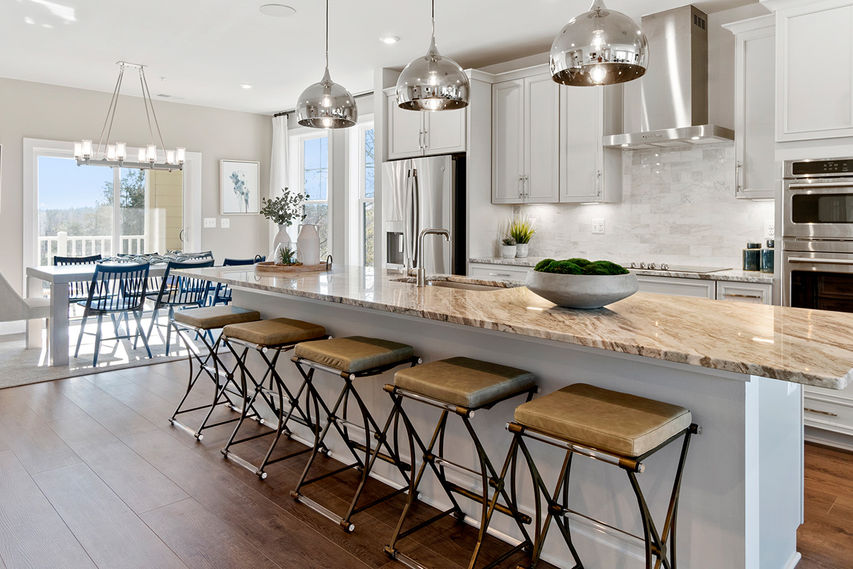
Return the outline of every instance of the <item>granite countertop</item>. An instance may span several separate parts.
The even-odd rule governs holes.
[[[686,278],[706,280],[732,281],[765,284],[773,284],[773,274],[750,271],[746,271],[734,269],[707,273],[699,273],[672,271],[630,269],[633,273],[643,276],[653,276],[675,278]],[[510,259],[496,258],[470,258],[469,262],[474,263],[493,264],[524,267],[532,267],[545,257],[527,257]]]
[[[257,275],[252,268],[218,267],[182,270],[178,272],[240,287],[378,310],[657,359],[841,390],[853,379],[853,345],[850,341],[853,314],[744,303],[722,303],[699,298],[639,293],[599,310],[562,309],[521,286],[479,291],[434,287],[419,288],[401,280],[401,274],[372,274],[359,267],[339,267],[329,273],[317,272],[280,276]],[[450,280],[471,280],[452,276]]]

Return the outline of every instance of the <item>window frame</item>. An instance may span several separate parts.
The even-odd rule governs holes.
[[[335,235],[333,220],[334,201],[332,197],[332,153],[331,148],[333,141],[330,130],[324,129],[299,128],[290,133],[291,156],[295,155],[297,159],[291,163],[291,174],[290,179],[295,181],[295,189],[298,194],[305,194],[304,184],[305,160],[305,141],[315,139],[327,138],[327,177],[326,200],[309,199],[303,200],[303,213],[306,205],[313,204],[325,204],[327,208],[327,253],[332,254]],[[298,222],[295,227],[288,228],[288,232],[295,243],[298,237],[299,225]]]
[[[368,267],[374,267],[376,250],[374,234],[374,261],[367,266],[365,258],[366,242],[364,216],[364,208],[366,204],[374,204],[374,217],[375,215],[375,187],[376,167],[375,144],[375,129],[374,122],[372,118],[358,124],[357,129],[357,167],[356,175],[358,179],[357,183],[358,193],[356,212],[356,242],[358,246],[358,260],[359,266]],[[366,132],[374,130],[374,158],[373,162],[374,176],[374,197],[366,197]]]

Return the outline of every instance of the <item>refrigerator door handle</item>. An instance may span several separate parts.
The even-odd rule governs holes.
[[[412,183],[412,169],[407,169],[406,174],[404,192],[405,196],[404,213],[404,232],[403,236],[405,255],[405,262],[407,271],[413,267],[413,253],[412,226],[413,222],[412,209],[412,195],[411,191]]]
[[[420,195],[419,178],[417,169],[413,169],[413,216],[414,222],[412,234],[414,242],[414,256],[415,264],[417,263],[419,246],[420,246],[418,237],[421,228],[420,209]]]

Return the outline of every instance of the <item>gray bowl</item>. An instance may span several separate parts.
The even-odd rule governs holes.
[[[548,273],[531,270],[527,276],[526,285],[534,293],[560,306],[572,308],[587,309],[599,308],[623,299],[637,292],[639,287],[636,276],[632,273],[617,275],[579,275]]]

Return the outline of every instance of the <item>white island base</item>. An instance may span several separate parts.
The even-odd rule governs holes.
[[[678,566],[682,569],[789,569],[797,565],[796,531],[802,520],[803,495],[802,385],[608,351],[336,303],[239,288],[234,293],[234,305],[259,310],[264,318],[287,317],[323,324],[332,336],[363,335],[410,343],[425,362],[452,356],[467,356],[526,369],[537,374],[541,395],[579,381],[687,407],[703,431],[691,441],[680,497],[677,528]],[[638,507],[625,473],[616,467],[577,457],[572,475],[570,507],[638,535],[643,535]],[[643,544],[612,530],[603,530],[586,520],[572,516],[571,523],[575,544],[587,569],[628,569],[644,567]],[[646,460],[646,471],[638,476],[658,527],[662,526],[681,444],[674,444]],[[497,468],[502,464],[511,438],[505,427],[522,397],[477,413],[472,421]],[[380,387],[393,381],[390,373],[378,378],[358,379],[357,386],[368,405],[381,417],[390,409],[390,397]],[[448,428],[447,448],[456,452],[457,459],[473,466],[476,454],[460,422]],[[550,532],[543,558],[560,567],[572,567],[572,560],[557,529]],[[533,444],[541,474],[551,483],[563,458],[552,449]],[[431,434],[438,411],[407,402],[407,407],[424,434]],[[423,482],[421,499],[442,509],[450,506],[437,483]],[[520,510],[533,515],[533,488],[521,462]],[[497,513],[491,527],[500,538],[513,542],[519,535],[512,521]],[[373,475],[399,487],[402,481],[398,473],[379,460]],[[336,377],[318,373],[317,383],[324,395],[337,394]],[[290,361],[280,364],[286,381],[295,383],[299,375]],[[478,482],[449,473],[450,479],[477,491]],[[468,514],[478,517],[476,504],[460,499]],[[331,442],[333,455],[341,459],[342,441]]]

